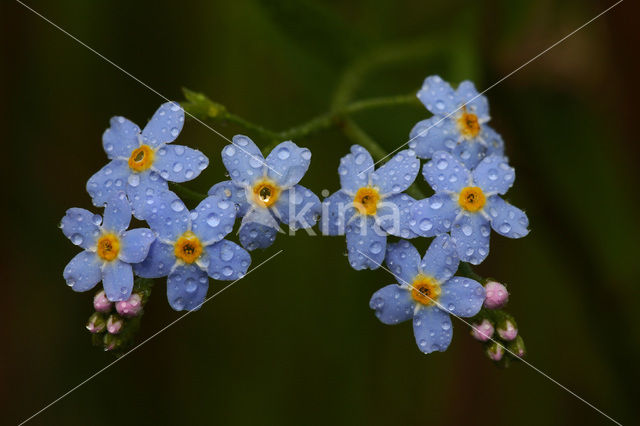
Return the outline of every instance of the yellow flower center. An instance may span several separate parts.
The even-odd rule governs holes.
[[[467,138],[475,138],[479,134],[480,130],[480,125],[478,121],[478,117],[474,114],[467,112],[466,105],[463,108],[463,113],[458,119],[458,127],[462,135]]]
[[[414,300],[426,306],[434,304],[440,296],[441,288],[438,282],[434,278],[425,276],[421,274],[416,276],[412,284],[412,288],[411,295]]]
[[[265,207],[269,207],[275,203],[279,197],[281,190],[275,183],[270,180],[265,178],[261,180],[254,184],[253,191],[253,197],[255,202],[259,205]]]
[[[174,245],[174,253],[177,258],[188,264],[195,262],[202,254],[203,248],[201,243],[197,236],[190,231],[187,231],[178,239]]]
[[[486,198],[481,188],[477,187],[465,187],[460,192],[458,201],[460,206],[464,209],[470,212],[476,212],[482,209],[486,203]]]
[[[98,240],[97,245],[97,253],[99,257],[106,261],[110,261],[114,260],[117,256],[120,250],[120,242],[118,237],[114,234],[105,234]]]
[[[154,150],[147,145],[143,145],[133,151],[128,161],[128,164],[131,169],[137,172],[140,172],[148,169],[152,165],[154,158]]]
[[[380,197],[378,190],[372,187],[361,187],[357,192],[354,198],[354,205],[358,210],[360,214],[373,215],[377,213],[377,207]]]

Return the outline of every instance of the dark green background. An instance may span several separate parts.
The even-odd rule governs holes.
[[[394,280],[384,270],[356,272],[347,265],[344,238],[311,238],[302,233],[293,238],[280,235],[272,248],[254,255],[254,265],[282,248],[281,255],[34,419],[32,424],[222,424],[226,425],[339,424],[405,425],[422,424],[603,424],[605,418],[524,364],[499,371],[485,358],[464,324],[454,321],[454,340],[447,352],[425,356],[416,349],[410,325],[382,326],[367,307],[371,293]],[[507,283],[512,294],[508,308],[517,319],[528,348],[530,362],[624,424],[636,421],[640,325],[637,321],[638,285],[638,103],[634,97],[637,75],[637,6],[627,1],[489,92],[494,127],[503,135],[518,178],[508,197],[529,213],[532,233],[520,241],[492,236],[491,255],[477,270]],[[28,4],[166,96],[182,101],[181,86],[201,91],[238,114],[276,130],[288,128],[327,110],[344,71],[358,58],[398,53],[399,58],[369,71],[358,82],[355,98],[415,92],[427,75],[437,73],[453,83],[470,77],[481,91],[613,3],[609,1],[312,1],[32,1]],[[124,115],[143,126],[163,100],[14,1],[2,3],[2,100],[0,114],[2,146],[2,323],[0,337],[0,422],[16,424],[115,359],[91,346],[84,324],[91,311],[91,295],[71,292],[62,279],[62,269],[77,251],[56,227],[65,210],[73,206],[91,208],[84,182],[106,162],[100,139],[111,115]],[[339,188],[337,164],[352,142],[335,129],[296,142],[313,150],[313,163],[302,183],[317,192]],[[354,119],[388,151],[406,141],[412,125],[429,114],[417,105],[359,113]],[[189,187],[203,191],[225,177],[219,154],[226,141],[190,120],[177,142],[200,149],[211,158],[210,167]],[[167,305],[163,281],[158,282],[144,317],[140,338],[148,337],[178,316]],[[220,123],[215,128],[229,137],[242,129]],[[402,52],[412,49],[418,53],[402,58]],[[211,282],[210,294],[223,285]]]

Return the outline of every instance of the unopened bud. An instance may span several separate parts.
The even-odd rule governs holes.
[[[107,321],[106,325],[107,331],[111,334],[118,334],[121,330],[123,326],[123,320],[118,316],[114,315],[110,315]]]
[[[488,309],[497,309],[503,306],[507,303],[508,299],[508,291],[504,285],[494,281],[490,281],[486,283],[485,288],[486,298],[484,304]]]
[[[105,322],[103,317],[99,312],[94,312],[89,319],[86,325],[87,330],[94,334],[103,332],[105,328]]]
[[[142,299],[141,295],[137,293],[133,293],[128,300],[116,302],[116,309],[119,314],[123,316],[128,318],[137,316],[140,312],[142,308]]]
[[[97,312],[107,313],[111,310],[112,304],[107,298],[105,292],[102,290],[95,295],[93,301],[93,306]]]
[[[497,362],[501,360],[504,354],[504,348],[496,342],[494,342],[487,348],[486,352],[487,356],[492,360]]]
[[[525,346],[522,337],[518,335],[508,346],[509,351],[510,351],[517,356],[521,358],[525,356],[526,352]]]
[[[500,324],[497,329],[498,334],[503,340],[510,341],[514,340],[518,334],[518,330],[515,324],[511,320],[507,319]]]
[[[104,352],[105,351],[111,351],[118,347],[120,343],[120,342],[119,338],[112,334],[105,334],[103,341]]]
[[[484,319],[481,323],[473,324],[471,333],[474,338],[480,341],[487,341],[492,336],[494,332],[494,328],[492,323],[488,319]]]

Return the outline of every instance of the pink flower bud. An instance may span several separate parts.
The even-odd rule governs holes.
[[[105,334],[103,341],[103,345],[104,351],[110,351],[115,349],[119,344],[120,343],[118,339],[114,335],[110,334]]]
[[[142,299],[141,295],[137,293],[133,293],[128,300],[116,302],[116,309],[119,314],[125,317],[133,317],[137,316],[140,312],[142,308]]]
[[[488,347],[486,353],[488,357],[492,360],[497,362],[501,360],[504,354],[504,348],[500,345],[494,342],[493,344]]]
[[[508,348],[512,353],[521,358],[525,356],[526,351],[523,339],[519,334],[514,340],[510,343]]]
[[[111,309],[112,303],[108,300],[104,291],[100,291],[94,296],[93,303],[94,308],[97,312],[108,313]]]
[[[123,322],[120,318],[113,315],[110,315],[107,321],[106,328],[107,326],[107,331],[111,334],[118,334],[121,330],[123,326]]]
[[[473,324],[471,333],[474,338],[480,341],[487,341],[492,336],[494,332],[494,328],[492,323],[485,318],[481,323]]]
[[[101,314],[97,313],[92,314],[88,321],[86,325],[87,330],[94,334],[101,333],[105,328],[105,322]]]
[[[497,309],[503,306],[507,303],[508,299],[508,292],[505,286],[497,282],[493,281],[486,282],[485,288],[486,298],[484,304],[488,309]]]
[[[510,320],[507,320],[499,326],[497,330],[498,334],[503,340],[510,341],[514,340],[518,334],[518,330],[515,326]]]

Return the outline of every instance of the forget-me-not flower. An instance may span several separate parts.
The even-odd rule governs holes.
[[[387,234],[413,239],[416,235],[410,228],[410,207],[415,202],[413,198],[403,193],[414,181],[418,173],[420,164],[419,160],[411,150],[400,151],[390,160],[378,169],[374,171],[374,162],[368,151],[359,145],[353,145],[349,154],[342,158],[338,170],[341,183],[341,189],[325,199],[323,203],[322,232],[326,235],[346,235],[349,262],[354,269],[377,269],[385,257]]]
[[[63,275],[68,285],[75,291],[82,292],[92,289],[101,280],[107,297],[111,301],[127,300],[131,294],[133,286],[132,264],[137,264],[145,259],[155,238],[150,229],[142,228],[127,230],[131,219],[131,208],[124,192],[118,192],[107,200],[104,212],[104,218],[81,208],[72,208],[67,211],[60,224],[63,233],[76,245],[82,247],[84,251],[75,256],[65,267]]]
[[[486,97],[479,94],[471,81],[462,81],[456,91],[438,76],[429,76],[425,81],[417,96],[430,112],[434,114],[431,118],[421,121],[415,125],[410,134],[411,139],[409,145],[416,153],[418,157],[427,159],[431,158],[436,151],[446,151],[451,153],[469,169],[473,169],[486,155],[502,155],[504,150],[504,143],[499,134],[486,124],[490,119],[488,102]]]
[[[399,283],[386,286],[374,293],[370,301],[370,306],[382,323],[393,325],[413,318],[413,325],[415,340],[420,350],[425,353],[447,350],[452,338],[452,325],[450,314],[462,317],[471,317],[478,313],[482,306],[485,296],[484,289],[480,283],[469,278],[454,276],[459,264],[455,246],[449,235],[441,235],[433,240],[422,261],[417,250],[412,244],[405,240],[388,246],[386,262]]]
[[[169,303],[174,310],[198,310],[205,299],[209,283],[208,276],[216,280],[235,280],[241,278],[246,273],[251,261],[249,253],[238,245],[223,238],[232,231],[236,215],[236,211],[232,202],[213,196],[206,197],[191,213],[175,194],[168,190],[157,196],[146,220],[157,236],[149,251],[148,257],[141,263],[135,266],[136,275],[146,278],[156,278],[167,276],[167,295]]]
[[[312,191],[298,184],[310,166],[311,152],[306,148],[302,148],[290,141],[282,142],[264,159],[260,150],[250,138],[242,135],[235,135],[232,144],[226,146],[222,151],[222,160],[229,173],[231,180],[218,183],[209,190],[209,195],[214,195],[234,202],[238,209],[238,216],[243,217],[239,232],[240,243],[249,250],[269,247],[275,240],[276,233],[280,230],[279,223],[286,223],[291,229],[310,228],[317,222],[320,211],[320,201]]]
[[[183,146],[170,144],[179,135],[184,123],[184,112],[181,106],[173,102],[169,102],[160,106],[142,132],[137,125],[123,117],[113,117],[110,122],[111,126],[103,134],[103,148],[111,161],[88,180],[86,187],[95,206],[102,206],[114,192],[124,190],[129,198],[135,215],[138,219],[144,219],[148,200],[168,188],[167,181],[182,182],[191,180],[198,176],[208,165],[208,159],[200,151]]]
[[[520,238],[528,234],[528,218],[523,211],[504,201],[499,195],[504,195],[514,182],[515,172],[504,156],[490,156],[483,159],[472,172],[449,153],[442,151],[434,153],[432,160],[424,165],[422,173],[435,192],[434,196],[415,202],[410,212],[413,218],[412,229],[421,236],[429,237],[450,231],[457,248],[460,259],[473,264],[480,264],[489,253],[490,228],[508,238]]]

